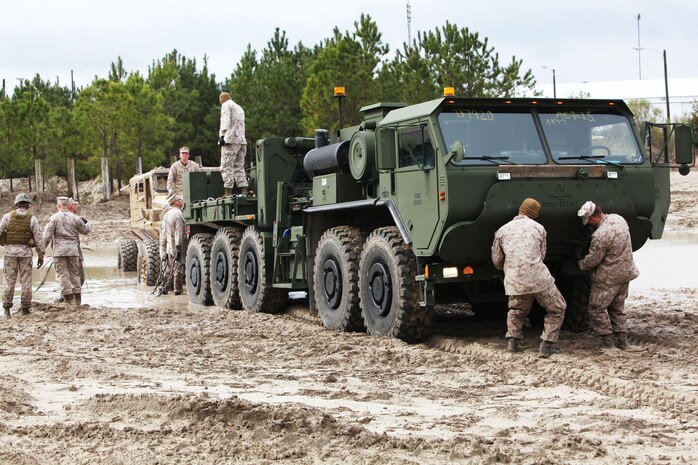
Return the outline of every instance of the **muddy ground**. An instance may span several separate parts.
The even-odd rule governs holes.
[[[446,463],[489,464],[698,464],[698,290],[653,289],[631,294],[628,304],[631,349],[600,351],[593,335],[562,332],[560,344],[565,353],[548,359],[537,358],[539,327],[527,328],[525,352],[513,355],[504,351],[504,321],[482,321],[452,313],[442,313],[433,336],[423,344],[409,345],[397,340],[325,331],[301,301],[282,316],[186,305],[186,296],[168,296],[163,308],[125,309],[84,305],[74,311],[47,303],[37,303],[31,316],[0,321],[0,463],[15,464],[328,464],[442,464]],[[667,231],[698,233],[697,173],[685,178],[673,177],[673,204]],[[95,246],[115,241],[126,227],[127,202],[122,198],[105,204],[83,205],[83,213],[97,229],[86,243]],[[53,206],[46,200],[38,213],[47,217]],[[0,202],[6,208],[6,194]]]

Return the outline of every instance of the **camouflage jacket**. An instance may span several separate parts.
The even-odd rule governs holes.
[[[36,216],[32,215],[30,223],[31,234],[35,243],[38,255],[43,255],[45,251],[42,234],[39,221]],[[9,244],[5,246],[4,255],[6,256],[25,257],[33,257],[33,251],[29,245],[19,244]],[[6,213],[0,222],[0,233],[7,230],[11,219],[11,213]],[[24,209],[16,209],[16,215],[25,215],[28,211]]]
[[[178,194],[183,195],[183,181],[184,173],[201,171],[198,164],[190,160],[188,162],[186,166],[179,160],[171,165],[167,180],[167,185],[168,195]]]
[[[184,216],[181,210],[178,208],[173,207],[167,211],[163,219],[163,235],[166,241],[166,254],[175,256],[176,252],[176,248],[184,243],[184,233],[185,223]]]
[[[246,145],[245,132],[245,119],[244,110],[236,103],[232,100],[228,100],[222,104],[221,109],[219,137],[223,136],[226,144]]]
[[[543,261],[546,254],[546,240],[547,234],[543,226],[524,215],[519,215],[503,226],[497,231],[491,248],[492,260],[496,268],[505,272],[504,287],[507,295],[520,295],[537,293],[549,288],[554,283],[554,279]]]
[[[43,239],[45,248],[52,244],[53,256],[80,256],[80,248],[79,234],[87,234],[91,232],[91,226],[83,221],[79,216],[67,211],[59,211],[51,216],[45,229]]]
[[[631,239],[627,223],[622,216],[615,214],[607,214],[600,222],[596,230],[592,235],[591,243],[588,254],[577,263],[582,270],[592,271],[591,280],[606,284],[619,284],[628,282],[639,276],[639,272],[634,262],[632,251]]]

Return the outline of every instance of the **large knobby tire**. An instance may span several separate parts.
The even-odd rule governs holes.
[[[185,271],[187,290],[190,302],[200,305],[208,306],[213,304],[210,283],[210,273],[211,255],[212,235],[203,233],[192,236],[187,249]]]
[[[139,282],[148,286],[153,286],[156,284],[160,271],[159,243],[155,240],[147,239],[140,242],[138,246],[138,256],[137,260],[138,268],[138,280]]]
[[[256,312],[273,313],[279,313],[287,307],[288,301],[288,293],[285,289],[271,288],[272,259],[265,257],[263,239],[256,227],[250,226],[244,232],[240,243],[238,277],[240,296],[243,308]]]
[[[213,239],[211,253],[211,290],[213,302],[217,306],[232,309],[241,309],[241,303],[238,284],[238,266],[239,250],[242,233],[240,229],[234,228],[222,228],[216,234]]]
[[[404,243],[397,227],[383,227],[372,232],[366,241],[361,255],[359,277],[359,282],[362,314],[368,333],[377,336],[393,336],[410,343],[418,342],[430,333],[434,309],[430,306],[421,306],[419,286],[415,279],[417,270],[416,259],[410,248]]]
[[[130,272],[137,270],[138,258],[138,247],[134,239],[127,238],[123,238],[118,240],[117,247],[118,269],[123,271]]]
[[[357,228],[346,226],[340,226],[328,230],[322,235],[316,250],[314,269],[314,294],[316,306],[320,317],[325,327],[331,330],[346,331],[364,331],[365,327],[361,313],[359,290],[359,261],[365,237]]]
[[[568,277],[563,280],[562,292],[567,304],[563,325],[562,329],[572,332],[582,332],[590,329],[590,323],[588,311],[588,305],[591,282],[588,275],[579,275],[581,276]]]

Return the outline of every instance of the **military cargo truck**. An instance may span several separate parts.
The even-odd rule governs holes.
[[[131,178],[129,184],[130,214],[130,224],[132,237],[122,238],[117,242],[118,269],[125,271],[138,271],[138,281],[152,287],[155,283],[160,270],[159,243],[159,230],[163,210],[167,202],[168,193],[167,188],[167,178],[170,170],[161,166],[146,173],[140,174]]]
[[[664,147],[676,146],[671,165],[665,149],[662,156],[649,156],[629,109],[622,100],[509,99],[480,99],[447,97],[409,106],[396,103],[380,103],[363,107],[364,122],[333,134],[318,129],[314,138],[274,137],[258,140],[249,178],[256,195],[218,198],[224,192],[220,172],[190,173],[184,183],[185,213],[190,241],[186,253],[186,281],[191,303],[273,313],[285,310],[289,291],[308,291],[310,309],[318,314],[326,328],[419,341],[429,333],[435,304],[467,303],[478,309],[492,302],[505,302],[501,273],[491,264],[490,249],[496,229],[514,217],[523,198],[534,197],[543,204],[538,220],[548,231],[547,263],[568,301],[566,326],[573,330],[583,329],[589,285],[588,276],[576,267],[577,259],[584,254],[592,232],[575,216],[583,202],[591,200],[628,220],[635,251],[649,239],[661,238],[670,202],[669,166],[681,163],[683,173],[693,161],[690,128],[682,125],[666,125]]]

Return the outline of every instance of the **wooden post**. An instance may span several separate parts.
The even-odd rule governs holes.
[[[171,155],[170,158],[170,165],[171,167],[173,163],[174,164],[177,160],[177,156],[175,155]]]
[[[79,202],[79,197],[78,186],[76,178],[75,165],[75,158],[69,158],[67,161],[67,174],[68,194],[73,198]]]
[[[38,194],[44,191],[44,184],[42,168],[42,161],[38,158],[35,162],[35,170],[36,190]]]
[[[101,164],[101,170],[103,185],[103,200],[106,201],[110,200],[111,196],[111,186],[109,172],[109,165],[107,157],[102,157]]]
[[[201,167],[203,167],[202,160],[202,156],[195,156],[195,162]]]

